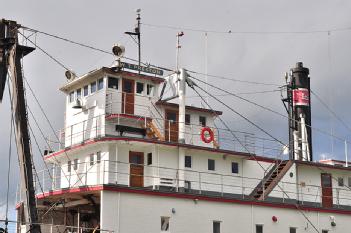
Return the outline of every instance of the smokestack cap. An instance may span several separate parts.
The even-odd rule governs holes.
[[[303,67],[303,63],[301,62],[297,62],[296,65],[296,67],[291,69],[293,73],[305,73],[307,76],[309,73],[309,69],[305,67]]]

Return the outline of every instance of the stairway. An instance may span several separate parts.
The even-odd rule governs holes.
[[[287,160],[276,163],[267,174],[256,187],[252,192],[250,195],[251,198],[262,201],[263,200],[268,196],[270,192],[274,189],[281,179],[287,172],[291,167],[293,165],[293,161],[291,160]]]
[[[147,130],[146,134],[149,138],[154,139],[156,139],[164,141],[165,139],[163,135],[162,135],[158,129],[154,124],[152,121],[147,121],[146,124],[146,130]],[[143,127],[144,128],[145,128],[144,124]]]

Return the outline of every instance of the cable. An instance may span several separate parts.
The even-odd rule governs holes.
[[[223,76],[210,74],[206,74],[201,72],[189,70],[186,71],[195,74],[207,76],[230,81],[243,83],[250,84],[261,85],[270,86],[274,86],[279,87],[282,86],[277,84],[271,83],[267,83],[251,81],[236,79],[231,78]]]
[[[5,232],[8,232],[8,216],[9,202],[9,198],[10,180],[11,164],[12,146],[12,140],[14,125],[13,113],[12,108],[12,103],[11,106],[11,114],[10,133],[9,143],[8,160],[8,165],[7,180],[7,184],[6,201],[5,220]],[[9,87],[9,77],[7,80],[8,87]],[[11,95],[10,90],[10,88],[8,88],[9,93],[9,95]]]
[[[319,231],[316,227],[304,213],[300,208],[298,204],[295,204],[296,209],[300,212],[305,219],[309,222],[316,231],[318,233],[319,233]],[[260,162],[259,162],[254,154],[252,154],[248,151],[250,155],[250,157],[253,157],[256,162],[261,168],[265,172],[267,172],[268,168],[266,169],[262,166]],[[204,101],[204,97],[201,96],[197,90],[193,87],[192,88],[207,105],[212,111],[214,111],[206,101]],[[277,183],[278,184],[276,184],[285,195],[290,199],[291,199],[286,191]],[[206,90],[204,90],[200,87],[196,85],[195,86],[197,87],[207,94]],[[280,164],[276,163],[278,168],[279,166],[283,161],[282,159],[280,163]],[[221,118],[219,118],[222,122],[223,123],[226,125],[224,121],[221,120]],[[278,162],[278,160],[275,161]]]
[[[322,100],[317,93],[311,90],[311,92],[319,101],[330,113],[332,113],[333,116],[342,123],[342,125],[350,131],[351,131],[351,129],[337,114]]]
[[[252,104],[267,111],[271,112],[287,119],[290,119],[289,116],[287,116],[284,114],[278,112],[262,105],[258,104],[254,102],[244,98],[233,93],[209,83],[207,83],[195,77],[191,76],[194,79],[204,84],[204,85],[208,85],[229,95],[233,96],[251,104]],[[314,127],[313,127],[310,125],[306,124],[306,127],[309,127],[314,130],[329,136],[337,139],[344,142],[345,141],[349,143],[351,143],[351,141],[346,140],[346,139],[336,135],[330,133],[324,130]],[[291,119],[292,121],[298,122],[297,120]]]
[[[299,31],[245,31],[231,30],[223,31],[215,30],[211,30],[192,28],[181,27],[177,26],[165,25],[159,25],[147,23],[142,23],[142,25],[152,27],[158,28],[162,28],[174,30],[190,31],[197,32],[205,33],[224,34],[229,34],[227,35],[234,34],[250,34],[259,35],[280,34],[316,34],[332,32],[348,31],[351,30],[351,27],[337,28],[325,30],[319,30]]]
[[[238,95],[250,95],[261,94],[272,93],[279,92],[282,90],[266,90],[268,91],[263,91],[247,92],[235,93]],[[213,95],[218,97],[221,96],[230,96],[230,94],[216,94],[218,95]],[[187,98],[199,98],[199,96],[195,96],[197,95],[193,96],[187,96]]]

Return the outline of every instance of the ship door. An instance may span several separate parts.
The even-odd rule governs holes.
[[[143,187],[144,185],[144,153],[142,152],[135,152],[131,151],[129,152],[130,172],[130,186],[133,187]]]
[[[322,173],[321,176],[322,195],[322,206],[326,208],[330,208],[333,207],[333,198],[332,183],[332,179],[331,174],[326,173]]]
[[[124,79],[123,77],[122,82],[122,108],[121,112],[125,114],[134,114],[134,84],[135,84],[134,80]]]
[[[178,142],[178,112],[173,110],[166,110],[165,119],[165,137],[166,141],[177,142]]]

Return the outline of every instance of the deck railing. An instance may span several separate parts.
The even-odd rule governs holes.
[[[248,199],[250,194],[260,182],[263,177],[247,177],[236,174],[223,174],[214,172],[202,171],[197,171],[190,169],[186,169],[182,170],[174,168],[164,167],[149,165],[133,164],[121,162],[103,160],[92,163],[88,162],[78,163],[75,171],[72,166],[70,172],[67,165],[57,166],[52,168],[51,173],[52,178],[48,175],[48,171],[42,171],[38,173],[38,178],[36,187],[37,193],[44,193],[51,190],[56,190],[75,187],[101,185],[119,185],[127,187],[133,187],[144,188],[152,190],[162,190],[172,192],[186,192],[196,194],[215,196],[230,198]],[[310,203],[318,206],[322,205],[322,189],[320,186],[283,182],[279,182],[275,189],[268,195],[268,199],[275,200],[286,203],[296,200],[303,204]],[[351,191],[345,187],[332,188],[333,197],[331,197],[335,206],[351,206]],[[136,166],[143,167],[143,174],[131,174],[131,166]],[[137,183],[133,183],[133,179],[138,179]],[[329,198],[324,195],[323,198]]]

